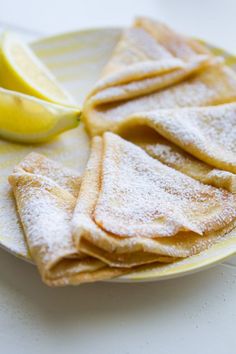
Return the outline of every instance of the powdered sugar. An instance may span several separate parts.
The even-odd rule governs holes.
[[[17,202],[21,220],[27,237],[27,241],[31,251],[34,256],[35,260],[41,263],[50,264],[64,256],[74,255],[77,252],[73,246],[69,221],[70,221],[75,203],[75,199],[70,194],[63,190],[49,178],[25,173],[25,174],[17,173],[11,176],[11,180],[14,187]]]
[[[160,66],[159,71],[151,77],[146,78],[138,80],[138,77],[133,77],[133,80],[127,83],[119,84],[121,80],[118,76],[118,83],[114,83],[114,86],[110,87],[106,87],[90,98],[92,99],[90,104],[95,105],[99,105],[124,100],[131,99],[134,97],[138,97],[144,94],[148,94],[154,91],[155,92],[174,84],[184,79],[192,73],[203,66],[207,60],[207,56],[200,56],[190,62],[184,65],[182,69],[177,66],[176,70],[171,70],[171,66],[169,69],[170,73],[165,68],[168,64]],[[99,87],[106,86],[100,82]],[[113,81],[113,78],[110,79]],[[139,76],[139,74],[135,76]]]
[[[115,123],[120,122],[121,124],[125,124],[126,120],[130,115],[153,110],[160,109],[184,107],[192,107],[213,105],[231,101],[236,99],[236,81],[235,74],[231,69],[221,65],[212,65],[203,70],[195,76],[161,91],[155,91],[147,95],[113,104],[114,105],[106,105],[96,106],[96,110],[91,112],[91,121],[94,126],[103,122],[103,127],[108,126],[111,131],[112,129],[112,122],[115,129],[116,127]]]
[[[130,121],[139,119],[155,129],[159,133],[165,137],[178,145],[188,152],[200,159],[216,167],[224,169],[230,172],[236,172],[236,104],[232,103],[227,105],[221,105],[213,107],[199,108],[190,108],[175,110],[166,110],[150,112],[145,114],[141,114],[137,117],[130,118]]]
[[[67,168],[61,164],[57,162],[47,158],[43,155],[33,152],[26,156],[24,160],[15,168],[16,170],[20,168],[28,172],[38,175],[45,176],[59,184],[63,188],[69,192],[76,197],[77,197],[79,191],[80,183],[80,179],[81,173],[71,169]]]
[[[178,231],[191,230],[199,234],[212,230],[216,230],[236,218],[236,197],[228,193],[200,183],[164,165],[148,156],[143,150],[111,134],[105,133],[105,155],[103,164],[102,187],[96,208],[95,217],[96,222],[108,231],[118,235],[152,237],[175,235]]]

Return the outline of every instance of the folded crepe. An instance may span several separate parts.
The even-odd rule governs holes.
[[[72,223],[74,240],[77,248],[90,255],[100,259],[112,266],[131,267],[135,265],[148,263],[158,259],[165,261],[182,257],[186,257],[196,254],[222,239],[224,235],[235,227],[236,221],[236,196],[224,190],[205,185],[165,165],[151,157],[139,147],[111,133],[105,133],[103,138],[94,137],[90,161],[87,167],[81,186],[81,191],[76,205]]]
[[[124,124],[122,124],[120,129],[123,129],[125,125],[127,129],[132,129],[133,126],[142,125],[146,125],[152,128],[162,136],[197,158],[202,161],[216,168],[236,174],[236,103],[232,103],[217,106],[199,107],[151,111],[146,113],[138,113],[129,117]]]
[[[138,126],[135,122],[135,129],[129,128],[122,130],[121,135],[126,139],[142,147],[147,153],[161,162],[203,183],[213,185],[213,186],[223,188],[233,193],[236,193],[236,174],[226,171],[218,169],[196,158],[159,134],[153,129],[142,125]]]
[[[152,254],[141,251],[133,252],[122,255],[118,255],[114,254],[114,261],[113,258],[113,253],[112,249],[109,249],[109,256],[103,257],[100,252],[96,252],[96,244],[91,245],[85,247],[86,239],[82,240],[79,235],[92,235],[97,241],[99,246],[100,240],[103,244],[109,234],[105,232],[98,226],[93,218],[93,214],[96,204],[97,199],[99,194],[103,152],[103,143],[102,138],[96,137],[92,140],[90,157],[83,176],[79,195],[74,213],[72,224],[72,228],[74,231],[74,239],[77,249],[85,249],[87,254],[89,254],[104,260],[106,263],[108,258],[109,260],[108,264],[113,265],[118,267],[122,266],[127,267],[131,267],[142,264],[155,262],[171,262],[175,260],[175,257],[164,256],[157,254]]]
[[[110,268],[100,261],[91,257],[87,256],[76,249],[73,243],[70,224],[80,186],[81,179],[79,173],[63,167],[59,164],[39,154],[31,153],[14,169],[14,173],[9,177],[9,181],[13,189],[20,218],[25,234],[26,241],[32,257],[38,268],[42,278],[45,283],[52,286],[60,286],[70,284],[74,285],[79,283],[105,279],[123,274],[126,270]]]
[[[141,146],[152,156],[158,159],[169,166],[174,168],[202,182],[226,189],[236,194],[236,103],[232,103],[217,106],[197,107],[150,111],[150,112],[131,115],[117,130],[122,134],[122,131],[131,132],[128,138]],[[145,135],[145,127],[153,128],[154,133],[148,131]],[[137,135],[137,127],[140,126],[140,131]]]
[[[114,130],[117,123],[123,120],[132,113],[144,112],[159,108],[170,108],[192,106],[203,106],[231,102],[236,100],[236,74],[220,60],[213,55],[206,47],[195,40],[179,35],[165,25],[147,18],[139,18],[134,23],[133,27],[124,31],[109,61],[105,67],[100,79],[88,96],[84,107],[83,116],[88,130],[91,135],[100,134],[107,130]]]
[[[169,34],[167,39],[166,32],[166,27],[157,22],[147,19],[140,19],[135,22],[133,27],[124,31],[122,36],[116,47],[110,60],[104,70],[100,79],[88,96],[83,112],[89,132],[93,135],[99,134],[105,130],[113,118],[112,109],[114,105],[121,105],[125,102],[133,99],[138,101],[140,97],[146,96],[177,83],[214,62],[213,57],[206,48],[195,41],[182,37],[168,28]],[[103,114],[108,115],[107,120],[103,120]],[[114,119],[120,119],[119,116]],[[125,116],[127,112],[123,112]]]

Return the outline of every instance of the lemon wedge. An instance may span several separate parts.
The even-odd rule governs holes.
[[[66,91],[62,89],[56,79],[43,63],[39,60],[30,47],[23,43],[11,33],[5,33],[2,35],[1,50],[1,57],[0,85],[8,89],[17,91],[31,95],[51,102],[65,105],[74,106],[75,103]]]
[[[72,107],[68,107],[44,101],[31,96],[1,88],[0,89],[0,137],[10,140],[27,143],[37,143],[44,142],[65,131],[76,127],[79,123],[80,111]]]

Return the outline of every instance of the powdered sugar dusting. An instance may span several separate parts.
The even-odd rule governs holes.
[[[125,30],[122,35],[116,47],[110,60],[104,69],[102,74],[102,78],[109,77],[111,72],[119,73],[125,68],[136,63],[146,61],[155,61],[161,59],[169,59],[174,58],[163,46],[159,45],[155,39],[142,29],[131,28]]]
[[[33,152],[26,156],[22,162],[14,170],[21,168],[27,172],[47,177],[58,183],[61,187],[65,189],[73,195],[77,197],[79,190],[81,177],[80,176],[81,174],[75,170],[70,169],[59,163],[53,160],[49,159],[43,155]]]
[[[110,123],[109,129],[113,129],[111,123],[121,122],[125,122],[126,118],[135,113],[146,112],[153,110],[160,109],[184,107],[192,107],[213,105],[231,101],[236,99],[236,82],[235,73],[229,68],[225,69],[225,66],[221,65],[213,65],[206,68],[195,76],[163,90],[154,92],[143,96],[126,101],[120,102],[117,104],[96,106],[96,110],[91,112],[91,116],[94,114],[93,124],[101,124],[96,122],[98,118],[108,124]]]
[[[236,172],[236,103],[231,104],[215,106],[203,108],[190,108],[175,110],[166,110],[150,112],[146,114],[142,114],[137,119],[146,119],[147,124],[149,124],[162,135],[167,138],[198,158],[211,164],[216,167],[228,170],[230,172]]]
[[[202,67],[205,62],[207,61],[207,57],[201,55],[191,62],[184,65],[182,69],[177,66],[176,70],[169,70],[169,73],[162,64],[162,71],[160,71],[161,67],[155,76],[142,79],[142,77],[139,81],[137,77],[133,78],[129,83],[119,84],[120,78],[118,80],[118,84],[113,82],[114,86],[101,89],[98,93],[92,96],[90,104],[95,105],[99,105],[103,104],[122,100],[131,99],[134,97],[137,97],[143,94],[148,94],[154,91],[157,91],[166,87],[174,84],[182,80],[198,69]]]
[[[70,221],[74,207],[75,202],[75,198],[61,188],[49,178],[26,173],[16,173],[11,176],[10,180],[13,186],[20,216],[25,232],[28,244],[35,261],[45,265],[51,264],[59,259],[63,256],[73,256],[76,252],[72,240],[69,220]]]
[[[148,154],[157,159],[163,163],[184,173],[191,177],[196,179],[204,183],[210,184],[217,187],[224,188],[229,191],[235,193],[236,191],[236,174],[226,171],[217,169],[199,160],[165,139],[160,137],[159,137],[154,140],[145,142],[145,141],[137,142]]]
[[[117,235],[150,237],[169,236],[173,235],[180,231],[188,230],[201,234],[221,228],[236,218],[236,197],[229,193],[200,183],[183,174],[164,165],[148,156],[143,150],[110,133],[105,133],[105,155],[103,165],[102,187],[95,212],[95,219],[98,224],[107,230]]]
[[[93,93],[103,88],[108,87],[112,85],[117,85],[122,83],[126,83],[130,81],[135,77],[136,80],[145,78],[149,77],[153,75],[161,75],[164,73],[177,69],[184,68],[184,63],[176,57],[171,59],[160,60],[157,62],[147,61],[135,64],[127,68],[123,71],[110,75],[104,79],[99,80],[93,89]]]

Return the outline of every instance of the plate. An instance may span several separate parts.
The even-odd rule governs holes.
[[[83,103],[85,97],[99,77],[101,70],[109,58],[113,49],[117,42],[121,33],[122,28],[102,28],[81,31],[44,38],[31,44],[32,49],[49,68],[65,88],[72,94],[79,104]],[[0,183],[0,246],[17,256],[27,261],[31,261],[18,219],[14,200],[7,178],[16,164],[27,154],[32,151],[41,153],[62,163],[66,166],[75,168],[82,172],[85,166],[89,152],[89,139],[82,124],[77,128],[63,134],[51,142],[39,145],[24,145],[0,140],[0,166],[1,170]],[[185,275],[205,268],[222,261],[236,252],[236,230],[233,230],[226,238],[209,249],[195,256],[167,265],[159,265],[142,267],[138,270],[116,279],[116,281],[128,282],[141,281],[151,281]],[[207,44],[215,54],[225,56],[227,64],[236,69],[236,58],[223,50]]]

